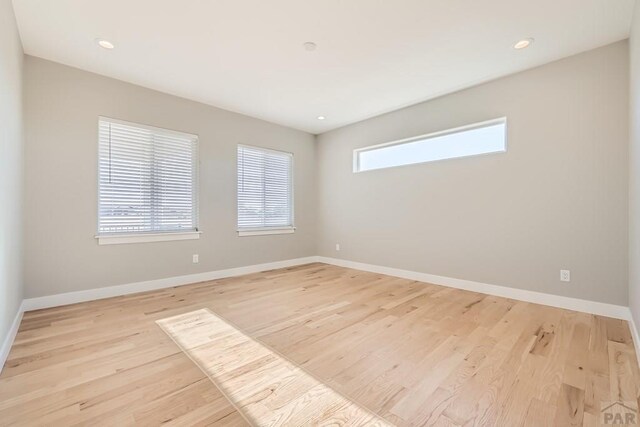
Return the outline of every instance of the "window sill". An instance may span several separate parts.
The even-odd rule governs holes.
[[[237,230],[239,237],[254,236],[264,235],[285,234],[290,234],[295,232],[295,227],[287,227],[285,228],[269,228],[253,229]]]
[[[95,236],[99,245],[123,244],[140,243],[165,241],[188,240],[199,239],[201,232],[197,231],[192,231],[190,232],[177,232],[155,233],[122,234],[114,235],[99,235]]]

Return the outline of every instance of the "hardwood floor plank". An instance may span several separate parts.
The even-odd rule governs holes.
[[[579,426],[583,425],[584,401],[584,391],[575,387],[563,383],[558,400],[555,421],[555,425],[562,426]]]

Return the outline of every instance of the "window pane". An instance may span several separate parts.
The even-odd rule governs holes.
[[[238,146],[238,230],[293,227],[292,192],[292,154],[245,146]]]
[[[423,136],[417,139],[375,148],[360,150],[356,152],[357,160],[357,166],[356,171],[363,171],[411,164],[497,152],[504,152],[506,148],[506,119],[502,119],[482,125],[443,133]]]
[[[99,119],[99,206],[98,233],[103,234],[188,231],[197,231],[196,176],[197,136],[107,119]]]

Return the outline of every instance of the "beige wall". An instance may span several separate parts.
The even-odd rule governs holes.
[[[320,255],[517,288],[617,304],[627,305],[628,247],[628,44],[624,41],[329,132],[318,137],[319,181],[319,232],[318,251]],[[508,153],[459,159],[353,174],[352,169],[352,149],[460,126],[503,116],[508,118]],[[559,282],[559,269],[571,269],[572,282]],[[335,250],[335,243],[341,243],[341,252]]]
[[[32,57],[25,59],[27,149],[26,153],[25,270],[26,298],[254,264],[317,254],[512,287],[624,305],[628,302],[628,123],[629,79],[627,42],[621,42],[320,135],[317,146],[312,135]],[[101,115],[199,134],[201,146],[200,191],[202,240],[190,241],[98,246],[94,238],[96,222],[96,122]],[[235,147],[239,142],[295,152],[296,234],[237,238],[235,231]],[[352,149],[502,116],[509,117],[508,153],[352,174]],[[567,284],[559,281],[559,269],[571,269],[572,281]],[[318,205],[316,210],[316,159],[318,166]],[[193,253],[200,254],[200,264],[191,264]]]
[[[630,246],[629,303],[638,330],[640,330],[640,3],[636,2],[630,40],[630,164],[630,188],[629,197],[630,210],[629,219],[630,229],[629,242]]]
[[[315,255],[316,193],[315,139],[313,135],[287,128],[40,59],[27,56],[25,60],[26,155],[25,268],[26,298],[195,273]],[[200,147],[200,226],[203,233],[199,240],[99,246],[95,240],[97,203],[97,121],[99,115],[198,134]],[[236,237],[236,146],[240,143],[294,152],[296,234],[270,236]],[[192,254],[198,253],[200,264],[192,264]]]
[[[23,151],[22,96],[22,78],[23,54],[12,8],[11,0],[0,0],[0,346],[4,340],[15,317],[22,299],[22,238],[21,234],[22,193],[23,183],[22,179]]]

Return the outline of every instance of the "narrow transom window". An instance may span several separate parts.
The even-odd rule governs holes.
[[[193,232],[198,231],[197,198],[197,151],[198,137],[193,135],[100,117],[99,122],[99,203],[98,236],[105,236],[125,234]]]
[[[412,164],[492,153],[506,152],[506,118],[501,118],[484,122],[402,140],[363,148],[354,150],[354,172],[358,172]]]
[[[239,145],[237,149],[237,203],[238,217],[237,228],[240,235],[259,234],[268,234],[293,231],[293,179],[292,175],[293,155],[289,153],[244,145]]]

